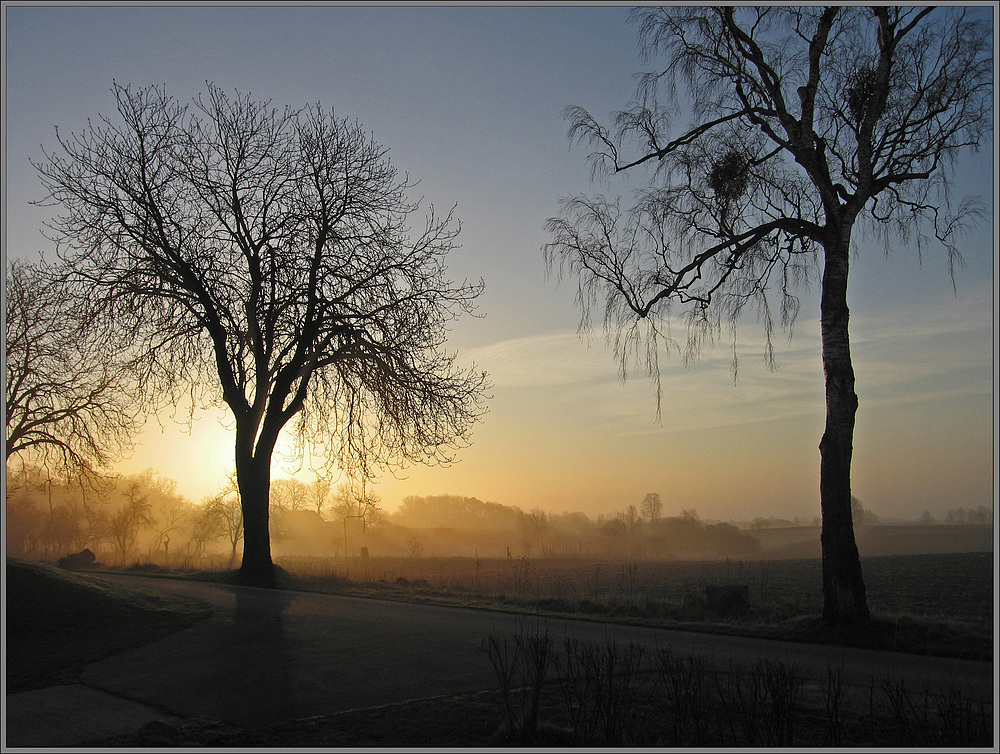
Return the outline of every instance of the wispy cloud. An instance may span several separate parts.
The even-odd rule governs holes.
[[[821,417],[825,408],[819,323],[815,318],[798,322],[792,341],[779,334],[775,338],[776,369],[770,371],[763,362],[765,339],[759,326],[742,325],[738,338],[739,369],[735,381],[731,370],[733,350],[725,340],[704,352],[697,362],[686,366],[675,354],[660,359],[661,419],[656,422],[656,389],[641,369],[634,370],[626,384],[620,381],[616,357],[597,335],[589,344],[573,331],[510,339],[462,353],[488,371],[497,387],[534,390],[546,396],[550,409],[607,436],[614,436],[710,429],[800,417]],[[852,319],[852,337],[859,392],[866,407],[886,407],[988,394],[992,393],[992,291],[984,287],[957,298],[932,299],[919,309],[905,308],[882,313],[858,312]]]
[[[862,316],[851,331],[860,392],[864,389],[874,401],[895,403],[977,394],[992,394],[995,339],[992,288],[984,285],[957,298],[941,298],[927,302],[925,306],[896,309],[890,312]]]
[[[473,362],[490,373],[491,380],[499,387],[526,387],[549,388],[563,387],[613,379],[616,373],[614,358],[610,351],[599,342],[588,344],[575,331],[510,339],[485,346],[462,350],[462,360]]]

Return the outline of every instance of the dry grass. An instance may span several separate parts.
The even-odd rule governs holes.
[[[814,613],[820,610],[821,563],[818,559],[771,561],[749,560],[681,561],[659,560],[606,560],[555,558],[483,559],[463,557],[418,558],[283,558],[277,561],[300,580],[352,582],[355,586],[391,584],[401,577],[410,582],[423,579],[437,592],[505,599],[641,603],[653,601],[680,602],[686,594],[701,592],[707,584],[741,583],[749,586],[752,603],[760,610],[793,614]],[[914,555],[862,558],[869,602],[876,612],[938,615],[973,621],[993,618],[992,552],[931,555]]]
[[[824,643],[837,643],[896,651],[984,660],[993,658],[993,608],[992,553],[962,553],[958,554],[890,556],[863,559],[869,601],[876,621],[860,630],[834,630],[819,625],[821,565],[817,559],[782,561],[589,561],[569,559],[383,558],[286,558],[281,561],[299,589],[385,599],[595,619],[700,631]],[[708,584],[746,584],[753,608],[740,618],[715,616],[696,606],[685,605],[684,596],[702,594]]]

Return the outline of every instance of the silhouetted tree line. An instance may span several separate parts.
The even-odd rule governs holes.
[[[485,502],[473,497],[465,497],[450,495],[441,495],[428,497],[410,496],[404,498],[401,505],[390,517],[392,523],[413,528],[429,528],[438,527],[492,529],[517,528],[519,515],[523,515],[518,508],[493,502]]]
[[[650,492],[639,504],[593,518],[580,511],[556,513],[453,495],[407,496],[395,512],[384,512],[378,495],[349,480],[335,487],[327,480],[276,479],[272,483],[272,534],[278,554],[321,557],[368,554],[389,556],[590,557],[643,559],[753,556],[762,546],[754,531],[791,522],[757,518],[748,531],[729,523],[704,522],[695,509],[683,510],[679,516],[663,516],[660,495]],[[59,477],[36,465],[7,465],[7,548],[10,556],[53,561],[88,547],[107,565],[153,563],[175,567],[234,567],[243,547],[243,518],[236,479],[229,477],[216,493],[195,504],[178,494],[175,481],[159,476],[152,468],[133,475],[98,476],[84,470],[66,471]],[[920,524],[991,524],[993,510],[981,505],[976,509],[955,508],[939,519],[925,511]],[[855,521],[857,525],[878,523],[878,517],[855,498]]]
[[[695,510],[683,510],[681,516],[645,519],[639,513],[635,506],[629,506],[626,510],[618,512],[612,516],[599,518],[601,535],[607,555],[623,554],[633,557],[646,558],[675,557],[689,555],[719,554],[723,555],[750,555],[760,551],[760,541],[730,523],[704,523]]]
[[[920,520],[921,524],[934,524],[943,523],[947,525],[987,525],[993,523],[993,509],[981,505],[975,509],[967,509],[960,507],[949,510],[945,513],[943,520],[939,520],[928,511],[924,512]]]
[[[648,495],[641,506],[592,518],[581,512],[550,513],[455,495],[405,498],[396,512],[384,513],[377,495],[349,481],[334,488],[324,479],[307,484],[290,478],[273,481],[271,531],[279,554],[323,557],[360,554],[419,557],[445,555],[664,558],[704,555],[750,555],[761,549],[758,540],[729,523],[703,523],[695,510],[686,510],[678,517],[660,517],[659,495]],[[88,547],[103,564],[128,566],[149,563],[178,567],[235,566],[243,547],[244,526],[237,482],[231,475],[215,494],[195,505],[177,492],[176,482],[148,469],[139,474],[103,477],[78,472],[55,478],[39,466],[7,466],[7,543],[10,556],[53,561]]]
[[[54,560],[86,548],[96,553],[100,562],[110,565],[154,563],[179,567],[204,567],[206,559],[222,555],[213,563],[232,566],[242,550],[244,526],[238,490],[233,477],[228,478],[219,491],[195,505],[177,492],[175,481],[158,475],[152,468],[133,475],[100,476],[84,471],[71,471],[58,478],[42,467],[27,465],[7,466],[6,518],[8,555],[31,559]],[[329,523],[324,516],[336,509],[326,483],[319,481],[309,485],[293,480],[275,480],[279,498],[272,507],[272,532],[275,542],[302,545],[304,549],[331,553],[333,535],[324,529]]]
[[[658,494],[652,493],[645,498],[640,506],[628,506],[625,510],[593,519],[581,512],[547,513],[537,508],[526,512],[517,507],[460,496],[407,497],[398,511],[386,517],[387,524],[417,529],[486,530],[509,534],[511,555],[630,557],[635,558],[665,558],[696,554],[750,555],[759,551],[760,543],[756,538],[727,523],[703,523],[695,510],[685,510],[679,517],[661,517],[662,505]]]

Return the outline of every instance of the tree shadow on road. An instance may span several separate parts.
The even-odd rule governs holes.
[[[234,646],[244,660],[234,672],[242,674],[238,687],[242,690],[239,719],[232,721],[251,726],[268,724],[287,717],[287,710],[296,708],[296,686],[294,682],[284,618],[284,614],[295,595],[278,589],[263,589],[229,586],[221,586],[234,594],[235,602],[231,638]]]

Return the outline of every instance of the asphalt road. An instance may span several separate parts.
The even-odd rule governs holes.
[[[496,678],[480,641],[490,635],[511,635],[519,623],[541,629],[538,619],[496,612],[162,579],[116,576],[115,580],[203,600],[217,609],[210,620],[145,647],[137,648],[86,667],[82,677],[85,684],[154,705],[181,716],[202,715],[250,725],[324,714],[410,699],[495,688]],[[994,682],[993,664],[854,649],[720,636],[572,620],[548,620],[548,631],[560,642],[565,635],[599,643],[612,636],[620,645],[632,641],[684,653],[699,653],[716,659],[749,662],[761,657],[781,659],[819,681],[825,681],[829,667],[840,667],[858,682],[866,685],[871,678],[906,678],[910,687],[960,685],[970,696],[992,698]]]
[[[199,599],[217,608],[212,619],[148,645],[135,648],[85,667],[80,689],[104,694],[93,706],[113,707],[112,700],[139,706],[160,719],[201,716],[254,726],[419,698],[497,688],[496,676],[480,644],[486,636],[509,636],[521,627],[547,630],[560,645],[564,636],[597,643],[612,638],[620,645],[636,642],[682,654],[701,654],[717,661],[752,662],[759,658],[781,659],[820,685],[825,682],[829,668],[842,668],[845,677],[864,687],[872,680],[905,678],[909,689],[962,687],[963,698],[992,698],[994,685],[993,664],[844,648],[712,635],[584,621],[540,619],[497,612],[133,576],[105,575],[109,580]],[[41,713],[32,706],[45,697],[40,691],[38,698],[23,695],[8,696],[8,713],[18,710],[11,700],[19,696],[25,720],[51,717],[59,711]]]

